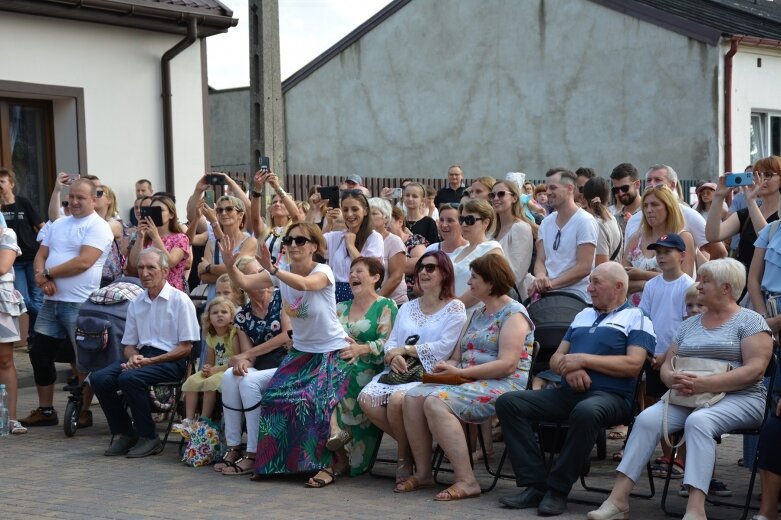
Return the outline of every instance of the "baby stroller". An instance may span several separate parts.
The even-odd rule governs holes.
[[[78,361],[81,369],[91,372],[96,371],[124,358],[122,342],[129,304],[143,291],[138,278],[122,277],[105,287],[94,291],[80,309],[75,334]],[[72,437],[78,428],[78,420],[83,407],[83,390],[85,382],[77,386],[69,395],[64,418],[64,432],[67,437]]]

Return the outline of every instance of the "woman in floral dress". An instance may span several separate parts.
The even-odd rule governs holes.
[[[337,304],[337,316],[349,337],[351,344],[340,351],[340,357],[349,363],[349,380],[347,393],[337,406],[332,422],[332,432],[336,432],[329,440],[327,447],[336,452],[339,465],[346,455],[349,460],[350,476],[356,476],[366,471],[375,448],[381,437],[381,430],[375,426],[363,412],[357,401],[358,394],[373,377],[384,369],[384,345],[390,334],[397,311],[395,301],[377,295],[376,291],[383,283],[384,267],[378,259],[369,257],[358,257],[352,262],[349,279],[354,298]]]
[[[508,262],[501,255],[489,254],[471,262],[470,294],[480,302],[462,334],[455,351],[449,360],[441,361],[434,366],[433,373],[468,378],[474,381],[456,385],[423,384],[408,390],[403,403],[404,425],[415,463],[415,474],[397,485],[396,492],[403,492],[433,486],[431,471],[432,449],[432,437],[437,442],[453,465],[455,477],[453,485],[433,497],[438,501],[448,501],[480,495],[480,488],[470,465],[469,450],[460,422],[481,423],[495,414],[495,401],[502,393],[526,389],[531,360],[530,346],[533,342],[533,325],[523,305],[509,297],[508,293],[514,284],[514,274]]]

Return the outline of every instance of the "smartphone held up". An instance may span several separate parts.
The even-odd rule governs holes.
[[[735,172],[731,173],[726,173],[725,178],[725,185],[728,187],[734,187],[749,186],[753,184],[753,178],[751,172]]]

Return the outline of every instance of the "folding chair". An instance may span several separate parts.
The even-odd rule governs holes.
[[[757,510],[758,508],[751,505],[751,501],[758,468],[759,452],[759,447],[756,451],[748,488],[744,503],[730,502],[706,496],[706,503],[720,507],[726,507],[743,510],[740,520],[745,520],[751,509]],[[762,422],[758,428],[750,429],[740,429],[727,432],[731,435],[758,435],[772,410],[772,391],[774,386],[778,361],[778,354],[775,350],[766,368],[765,377],[770,378],[770,385],[767,394]],[[682,512],[670,510],[667,505],[667,500],[672,466],[677,454],[678,448],[673,448],[671,454],[666,477],[662,494],[661,507],[664,513],[669,516],[681,516]],[[715,438],[717,444],[721,444],[721,435]],[[681,431],[675,433],[675,438],[680,438]]]
[[[200,355],[199,346],[199,342],[193,342],[192,348],[188,357],[183,376],[180,380],[157,383],[152,387],[159,388],[165,388],[173,390],[173,406],[169,414],[168,422],[162,442],[163,450],[165,447],[174,422],[177,415],[184,416],[181,409],[182,391],[182,386],[186,380],[193,372],[193,367],[197,366],[198,359]]]

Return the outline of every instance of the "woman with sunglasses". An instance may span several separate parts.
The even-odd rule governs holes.
[[[405,392],[421,383],[417,381],[398,384],[386,384],[379,381],[383,376],[392,372],[403,375],[407,370],[407,363],[414,358],[420,362],[426,372],[432,373],[435,365],[449,356],[452,352],[466,319],[464,304],[455,298],[453,266],[446,254],[440,250],[424,253],[416,265],[415,282],[421,293],[420,297],[400,307],[390,336],[384,346],[385,371],[375,376],[360,393],[358,399],[360,406],[373,423],[397,441],[397,456],[396,485],[400,484],[412,476],[413,465],[403,419],[402,408]],[[412,491],[420,488],[414,480],[407,489],[394,489],[399,492]]]
[[[170,285],[180,290],[185,290],[185,280],[184,273],[190,253],[190,243],[178,220],[174,202],[168,197],[152,196],[151,208],[160,208],[160,226],[156,225],[151,216],[139,219],[138,230],[138,238],[130,252],[128,264],[128,272],[134,272],[141,252],[145,247],[155,247],[166,253],[168,259],[169,271],[167,280]]]
[[[360,190],[345,190],[341,197],[341,211],[347,230],[331,231],[324,234],[327,251],[326,256],[327,262],[333,271],[336,282],[335,291],[337,303],[352,299],[352,293],[349,282],[349,273],[351,262],[360,256],[377,258],[382,260],[384,252],[383,237],[373,229],[368,200]]]
[[[527,293],[527,275],[532,262],[536,231],[525,218],[520,200],[522,195],[516,182],[508,180],[496,182],[489,194],[489,198],[496,214],[496,224],[493,238],[498,241],[512,269],[515,279],[513,288],[521,300]]]
[[[467,240],[463,238],[459,221],[459,203],[445,203],[440,205],[439,212],[438,228],[442,241],[428,246],[424,251],[443,251],[452,259],[460,250],[468,244]]]
[[[331,430],[331,418],[337,404],[346,394],[349,382],[347,362],[340,357],[340,351],[351,346],[337,317],[335,295],[335,279],[330,266],[315,261],[315,255],[324,253],[325,241],[317,224],[292,223],[283,239],[287,261],[280,266],[272,264],[270,251],[265,244],[260,244],[257,258],[263,269],[259,274],[245,275],[235,268],[235,243],[228,236],[219,243],[228,274],[235,285],[245,290],[269,288],[278,284],[282,298],[283,312],[290,318],[292,330],[292,347],[275,372],[262,396],[255,469],[258,475],[318,472],[307,484],[312,487],[320,487],[333,483],[335,476],[330,469],[334,463],[333,453],[326,448],[326,442],[338,432]]]
[[[255,173],[251,213],[254,222],[253,229],[257,230],[255,235],[258,239],[262,239],[271,252],[273,262],[278,265],[282,258],[281,238],[285,233],[287,226],[294,222],[303,222],[306,218],[306,212],[300,211],[294,199],[281,187],[277,175],[270,171],[263,170]],[[260,195],[267,183],[275,192],[267,209],[266,219],[260,219]]]
[[[502,247],[498,241],[489,239],[488,235],[493,229],[494,220],[496,215],[492,207],[487,201],[480,199],[473,199],[461,206],[459,220],[461,227],[462,236],[467,240],[468,244],[452,258],[455,275],[455,293],[468,309],[475,305],[479,301],[470,294],[468,283],[470,276],[470,263],[474,260],[487,254],[504,254]]]
[[[661,273],[656,260],[655,251],[646,248],[659,240],[662,235],[676,233],[680,235],[686,246],[686,252],[682,261],[682,270],[688,274],[695,274],[695,247],[691,233],[684,231],[684,219],[677,198],[671,190],[663,185],[647,188],[641,199],[642,217],[639,230],[627,239],[623,262],[629,277],[630,302],[635,306],[639,305],[645,283]]]
[[[220,275],[224,274],[227,270],[222,261],[221,246],[217,246],[216,239],[222,240],[228,237],[234,245],[233,252],[237,255],[255,255],[257,246],[257,240],[244,230],[245,212],[244,202],[234,196],[226,195],[219,198],[215,204],[214,215],[218,224],[213,230],[215,238],[208,241],[201,261],[198,266],[198,272],[201,282],[208,284],[207,300],[211,300],[216,294],[216,282]],[[202,209],[208,211],[207,207]]]
[[[425,201],[426,195],[426,189],[422,184],[415,182],[411,182],[403,188],[403,202],[405,209],[406,217],[403,225],[408,229],[412,235],[419,235],[425,238],[427,245],[435,243],[439,241],[436,224],[434,219],[426,215]]]
[[[109,254],[103,266],[100,286],[104,287],[112,282],[118,277],[122,276],[126,258],[129,253],[129,233],[122,219],[119,215],[116,195],[108,186],[100,184],[97,188],[97,198],[95,206],[95,212],[109,223],[114,237]]]
[[[705,231],[707,240],[712,242],[729,239],[738,233],[739,239],[734,257],[749,270],[754,256],[754,244],[760,231],[766,226],[779,218],[779,205],[781,201],[781,156],[769,156],[759,160],[753,165],[754,177],[753,185],[739,188],[744,195],[747,207],[729,215],[723,222],[717,214],[708,214]],[[730,189],[725,183],[725,177],[721,176],[714,191],[712,204],[721,205]]]

